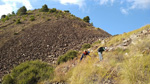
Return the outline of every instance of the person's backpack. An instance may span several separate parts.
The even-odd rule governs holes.
[[[104,47],[100,47],[98,50],[98,52],[100,52],[104,51]]]

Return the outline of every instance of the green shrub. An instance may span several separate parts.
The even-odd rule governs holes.
[[[40,12],[48,12],[49,10],[46,4],[45,5],[44,4],[40,10]]]
[[[9,17],[5,15],[2,15],[1,17],[1,21],[6,22],[4,21],[9,20]]]
[[[93,22],[89,23],[93,26]]]
[[[13,19],[14,22],[17,20]]]
[[[100,40],[93,43],[94,44],[100,44],[102,42]]]
[[[34,21],[35,19],[34,15],[33,17],[32,15],[30,18],[30,21]]]
[[[49,12],[52,13],[56,12],[57,11],[56,8],[52,8],[54,9],[50,9]]]
[[[13,15],[9,13],[8,12],[7,16],[10,17]]]
[[[4,22],[5,22],[5,18],[0,19]]]
[[[22,29],[22,31],[25,31],[25,29]]]
[[[16,32],[15,31],[14,35],[18,35],[20,33]]]
[[[2,84],[36,84],[41,81],[49,79],[52,79],[54,75],[53,73],[54,71],[53,67],[49,66],[48,64],[37,60],[38,61],[28,61],[21,64],[14,68],[10,74],[4,76]]]
[[[22,15],[26,14],[27,10],[25,6],[21,7],[17,12],[17,15]]]
[[[36,16],[41,16],[38,14],[36,14]]]
[[[21,23],[20,19],[17,19],[16,24],[20,24]]]
[[[80,49],[84,50],[82,49],[87,49],[91,47],[91,44],[87,44],[87,43],[81,46],[83,47]]]
[[[88,22],[89,24],[90,20],[89,16],[87,16],[83,18],[83,21]]]
[[[14,82],[13,77],[12,79],[11,75],[6,75],[5,77],[4,75],[3,82],[1,83],[6,84],[13,84]]]
[[[69,10],[64,10],[64,12],[69,13],[70,13]]]
[[[65,54],[59,57],[57,61],[57,64],[64,63],[62,62],[67,62],[67,61],[75,58],[76,57],[77,57],[78,52],[73,50],[68,51],[66,54]]]
[[[7,16],[6,15],[5,20],[9,20],[9,17]]]

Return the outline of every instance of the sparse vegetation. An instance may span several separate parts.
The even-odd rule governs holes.
[[[30,16],[30,21],[34,21],[35,19],[35,17],[34,16]]]
[[[14,22],[17,20],[13,19]]]
[[[99,40],[93,43],[94,44],[100,44],[102,42]]]
[[[36,60],[38,61],[28,61],[19,65],[13,69],[11,73],[5,76],[4,76],[2,84],[11,84],[9,83],[14,84],[36,84],[41,81],[48,79],[53,79],[54,73],[53,75],[54,71],[54,70],[52,66],[48,65],[49,64]]]
[[[64,10],[64,12],[69,13],[70,13],[69,10]]]
[[[5,18],[2,18],[1,21],[5,22]]]
[[[58,80],[65,80],[69,82],[67,83],[74,84],[97,84],[104,83],[113,84],[111,83],[118,84],[149,84],[150,82],[150,61],[149,63],[150,57],[150,44],[149,46],[150,41],[149,36],[143,37],[145,38],[140,37],[134,44],[135,45],[131,45],[126,48],[115,48],[115,49],[108,52],[104,52],[103,55],[104,59],[99,64],[99,59],[92,57],[85,57],[87,58],[83,61],[77,64],[74,68],[69,71],[72,71],[64,74],[70,74],[69,78],[63,78],[67,76],[62,75],[64,76]],[[133,32],[135,33],[139,32],[143,29],[150,27],[149,24],[141,29],[131,32],[125,34],[123,37],[126,38],[133,34]],[[97,51],[98,50],[93,50],[95,51],[89,54],[92,56],[98,56]],[[114,38],[122,36],[123,35],[118,35],[118,36],[111,38],[110,41],[116,39],[112,39]],[[101,42],[97,42],[92,45],[94,46],[98,44],[101,45],[103,45],[99,43]],[[107,46],[110,44],[108,43],[107,42],[105,46]],[[69,63],[65,63],[63,65],[67,64]],[[68,79],[70,80],[67,80]]]
[[[90,20],[89,16],[87,16],[83,18],[83,21],[88,22],[89,24]]]
[[[122,40],[122,39],[129,38],[130,35],[134,35],[133,34],[138,32],[149,27],[150,27],[150,25],[147,25],[139,29],[132,31],[128,33],[126,33],[119,35],[115,35],[115,36],[111,38],[112,39],[107,42],[108,44],[108,46],[116,45],[120,43]]]
[[[49,12],[52,13],[56,12],[57,11],[56,8],[52,8],[54,9],[50,9]]]
[[[15,31],[14,35],[18,35],[20,33],[16,32]]]
[[[21,7],[17,12],[17,15],[22,15],[26,14],[27,10],[25,6]]]
[[[40,10],[40,12],[48,12],[49,10],[47,5],[45,3],[45,6],[44,4]]]
[[[62,62],[67,62],[67,61],[75,58],[76,57],[77,57],[78,52],[73,50],[68,51],[66,54],[65,54],[59,57],[57,61],[57,64],[64,63]]]
[[[91,44],[87,44],[87,43],[81,46],[83,47],[81,48],[82,50],[87,49],[91,47]]]
[[[17,19],[16,24],[20,24],[21,23],[20,19]]]
[[[93,26],[93,22],[89,23]]]
[[[7,16],[6,15],[5,20],[9,20],[9,17]]]
[[[1,21],[6,22],[4,21],[9,20],[9,16],[3,15],[1,17]]]

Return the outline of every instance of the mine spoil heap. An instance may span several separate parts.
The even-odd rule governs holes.
[[[9,73],[12,68],[17,65],[28,60],[34,60],[38,59],[46,62],[55,64],[57,60],[58,56],[62,55],[66,52],[71,49],[75,50],[79,50],[84,43],[91,43],[99,39],[102,39],[110,36],[111,35],[104,31],[103,30],[94,28],[91,24],[84,22],[81,20],[61,19],[60,20],[54,21],[47,21],[42,23],[36,24],[28,28],[27,28],[18,35],[6,42],[0,49],[0,80],[4,74],[5,74]]]

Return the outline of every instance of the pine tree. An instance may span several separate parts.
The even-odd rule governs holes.
[[[26,14],[27,10],[25,6],[21,7],[17,12],[17,15],[22,15]]]
[[[88,22],[89,24],[90,20],[89,16],[87,16],[83,18],[83,21]]]
[[[47,5],[45,3],[45,6],[44,4],[40,10],[40,12],[48,12],[49,10]]]

